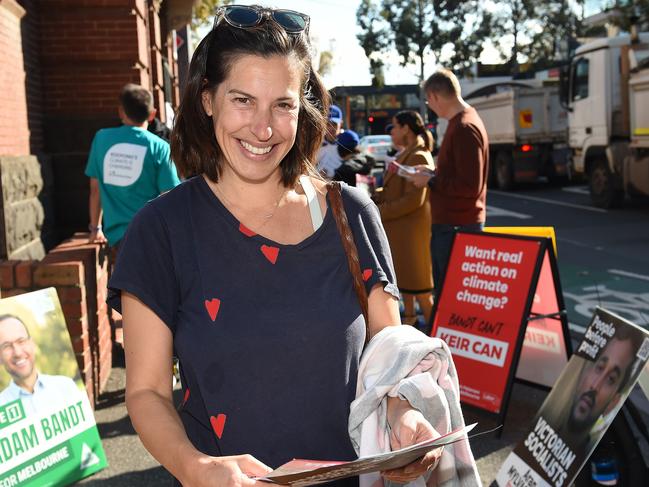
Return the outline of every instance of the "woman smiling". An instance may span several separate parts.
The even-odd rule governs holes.
[[[325,130],[329,96],[311,65],[307,33],[309,18],[298,12],[243,6],[225,6],[218,10],[213,30],[201,41],[191,61],[189,77],[172,136],[172,157],[183,174],[197,175],[149,204],[135,218],[125,238],[111,283],[111,305],[122,309],[127,370],[126,400],[131,419],[146,448],[185,486],[234,486],[259,484],[255,478],[294,458],[350,460],[356,457],[347,429],[350,406],[355,397],[359,362],[367,338],[399,323],[396,284],[387,242],[375,205],[363,194],[344,185],[340,194],[357,249],[362,278],[359,285],[367,293],[368,321],[363,315],[336,220],[332,214],[330,188],[311,168]],[[388,418],[396,442],[403,447],[440,434],[407,400],[394,397],[387,399]],[[387,478],[404,482],[417,478],[434,467],[442,451],[435,450],[412,466],[384,473]],[[173,406],[170,367],[173,354],[179,357],[184,399],[178,410]],[[357,478],[342,480],[336,485],[357,485]]]

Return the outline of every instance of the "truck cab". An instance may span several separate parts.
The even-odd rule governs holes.
[[[561,99],[568,112],[568,139],[572,154],[572,167],[575,173],[588,176],[591,199],[596,206],[610,207],[620,203],[626,194],[634,195],[634,189],[645,186],[644,182],[630,179],[629,165],[637,155],[631,141],[632,112],[636,113],[639,108],[632,103],[633,96],[631,79],[641,67],[643,60],[649,57],[649,33],[641,33],[633,41],[629,35],[594,40],[578,48],[569,65],[562,71],[561,88]],[[649,171],[645,177],[649,180]]]

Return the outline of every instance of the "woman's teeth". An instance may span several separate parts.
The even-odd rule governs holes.
[[[271,151],[273,146],[272,145],[264,148],[259,148],[252,145],[244,141],[240,141],[242,146],[247,150],[252,153],[257,155],[261,155],[266,154]]]

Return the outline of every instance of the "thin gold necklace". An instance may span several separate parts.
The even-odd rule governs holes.
[[[264,221],[258,228],[258,229],[264,226],[274,215],[279,207],[280,204],[285,195],[287,194],[290,188],[285,188],[282,192],[279,197],[275,203],[271,212],[266,214],[261,215],[261,217]],[[233,208],[237,205],[233,205],[231,201],[226,197],[221,188],[220,189],[216,184],[215,188],[218,194],[225,202],[229,208]]]

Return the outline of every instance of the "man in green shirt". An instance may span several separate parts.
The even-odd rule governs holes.
[[[120,95],[119,115],[123,125],[119,127],[99,130],[93,140],[85,172],[90,179],[90,196],[89,201],[90,223],[89,227],[90,233],[89,242],[108,242],[111,247],[117,247],[134,215],[150,200],[171,189],[180,183],[174,163],[170,160],[170,148],[167,142],[147,130],[148,123],[155,117],[156,111],[153,106],[153,97],[149,91],[135,84],[126,84]]]

